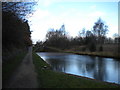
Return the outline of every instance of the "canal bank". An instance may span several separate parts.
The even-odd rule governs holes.
[[[64,51],[67,53],[72,53],[80,55],[85,55],[94,56],[101,57],[110,58],[114,58],[120,60],[120,54],[119,53],[107,52],[86,52],[72,51]]]
[[[68,53],[72,53],[80,55],[85,55],[94,56],[103,57],[110,58],[114,58],[120,60],[120,53],[116,52],[96,52],[98,51],[94,52],[83,51],[85,52],[81,51],[68,50],[70,49],[66,50],[62,50],[58,48],[52,47],[45,47],[41,49],[37,49],[33,51],[40,52],[55,52]],[[78,47],[78,49],[79,49],[79,48]]]
[[[42,88],[106,88],[104,87],[109,88],[118,88],[119,86],[120,85],[110,83],[102,82],[99,81],[86,78],[86,79],[82,77],[79,77],[75,75],[68,74],[57,72],[56,72],[52,70],[51,69],[50,65],[47,64],[42,58],[37,55],[38,54],[33,53],[33,62],[35,65],[36,71],[38,75],[37,76],[39,84],[39,87]]]

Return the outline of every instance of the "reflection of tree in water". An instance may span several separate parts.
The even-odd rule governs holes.
[[[89,63],[89,61],[84,63],[80,63],[83,65],[79,65],[80,67],[78,68],[82,69],[82,73],[86,74],[84,73],[88,72],[86,73],[91,73],[92,71],[93,75],[93,78],[98,80],[102,80],[103,82],[105,75],[106,77],[106,72],[105,67],[104,60],[101,59],[103,58],[94,57],[90,57],[92,56],[86,58],[91,61]],[[83,68],[83,66],[84,66],[84,67]]]
[[[96,62],[96,57],[90,57],[92,56],[88,57],[88,60],[92,60],[91,63],[87,63],[86,68],[87,71],[89,72],[93,72],[93,76],[95,79],[94,74],[96,70],[95,71],[96,65],[95,60]]]
[[[112,64],[114,71],[114,79],[115,77],[117,81],[116,82],[120,84],[120,62],[114,61],[113,66]]]
[[[120,61],[118,64],[118,82],[120,85]]]
[[[53,70],[63,72],[65,72],[65,68],[66,64],[67,64],[65,60],[59,60],[57,57],[56,59],[54,58],[52,59],[47,59],[47,62],[51,64],[53,69]]]
[[[84,59],[78,63],[78,67],[80,72],[81,73],[85,75],[86,73],[89,74],[87,73],[91,74],[91,73],[95,67],[95,62],[94,64],[93,60],[96,60],[92,58],[92,61],[91,59],[89,56],[85,58],[81,58]],[[85,61],[85,59],[86,59],[86,60]]]
[[[95,64],[94,73],[94,77],[95,79],[104,81],[104,76],[106,76],[106,73],[105,66],[103,58],[100,58],[99,56],[99,58],[95,60]]]
[[[114,68],[114,69],[117,74],[117,79],[119,80],[116,82],[120,84],[120,62],[118,61],[114,61],[114,66],[113,64]]]
[[[59,55],[55,56],[53,56],[47,59],[46,61],[50,64],[52,65],[53,69],[53,70],[63,72],[69,71],[69,70],[74,72],[78,74],[83,74],[85,76],[91,77],[91,76],[95,79],[103,81],[110,80],[108,79],[112,77],[108,75],[110,74],[108,73],[110,69],[109,70],[106,68],[111,68],[108,62],[110,62],[111,63],[110,61],[105,58],[96,57],[92,57],[90,56],[83,58],[85,57],[67,56],[69,55],[64,56],[66,55],[57,56]],[[114,62],[116,61],[112,62],[112,67],[113,71],[114,69],[116,73],[114,74],[118,73],[119,74],[118,76],[120,75],[120,62],[118,65],[118,62]],[[117,80],[120,84],[120,78],[118,77],[117,77],[119,79]],[[118,69],[119,71],[117,71]]]

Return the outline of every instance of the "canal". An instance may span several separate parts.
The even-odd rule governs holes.
[[[79,55],[67,53],[61,53],[45,52],[39,52],[41,53],[37,53],[40,57],[44,59],[45,61],[51,65],[54,71],[56,71],[68,73],[77,75],[91,78],[103,81],[115,83],[120,84],[120,61],[119,61],[116,59],[111,58],[107,58],[91,56],[83,55]]]

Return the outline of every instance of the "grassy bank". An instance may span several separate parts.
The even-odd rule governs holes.
[[[85,78],[76,76],[74,75],[68,74],[57,72],[51,70],[49,65],[41,58],[37,55],[38,54],[33,53],[33,62],[35,66],[37,74],[38,74],[37,76],[39,84],[39,87],[42,88],[105,88],[103,87],[110,88],[115,88],[119,86],[115,85],[112,84],[99,81]],[[45,66],[49,67],[46,69],[42,68]]]
[[[2,64],[2,77],[3,75],[2,79],[3,83],[3,88],[4,86],[4,85],[10,77],[14,71],[19,65],[22,61],[26,54],[26,52],[25,52],[18,54],[14,57],[10,58],[9,59],[7,62]]]
[[[114,52],[110,51],[112,52],[107,52],[109,51],[105,52],[106,51],[101,52],[92,52],[84,51],[86,52],[81,51],[67,50],[61,50],[57,48],[51,47],[45,47],[42,51],[38,50],[37,52],[59,52],[68,53],[72,53],[80,55],[88,55],[93,56],[104,57],[113,58],[120,59],[120,53]]]
[[[80,55],[85,55],[96,56],[100,57],[113,58],[120,59],[120,53],[106,52],[86,52],[72,51],[64,51],[67,53],[72,53]]]
[[[51,47],[45,47],[36,49],[34,46],[33,51],[38,52],[63,52],[63,51],[57,48]]]

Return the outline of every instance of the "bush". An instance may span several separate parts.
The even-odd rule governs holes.
[[[103,47],[102,44],[99,48],[99,51],[103,51]]]
[[[88,49],[92,52],[95,52],[96,51],[96,47],[95,43],[90,43],[88,47],[90,48]]]
[[[30,34],[31,34],[29,26],[27,21],[25,22],[20,19],[19,18],[19,17],[14,14],[16,13],[8,12],[4,12],[3,10],[2,15],[2,28],[3,26],[2,31],[2,41],[3,49],[10,49],[11,47],[22,48],[26,47],[33,44],[32,43],[32,42],[30,38]]]

